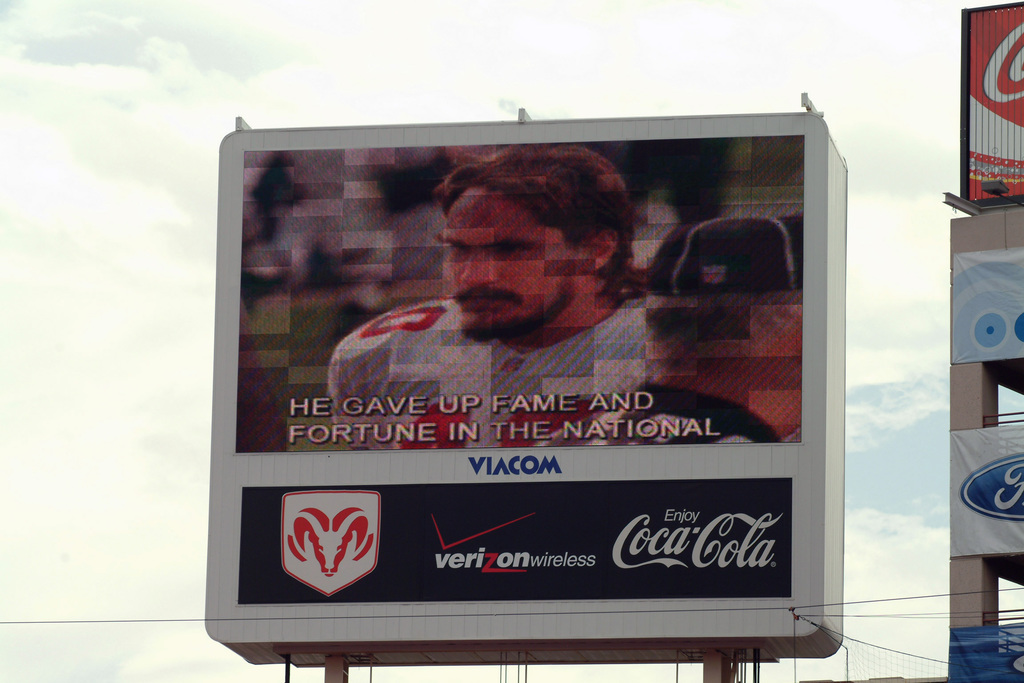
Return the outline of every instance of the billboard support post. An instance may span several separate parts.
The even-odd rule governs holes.
[[[341,656],[327,656],[325,659],[325,674],[324,683],[349,683],[349,663],[348,658]]]
[[[736,664],[734,660],[727,658],[724,653],[715,649],[709,649],[704,651],[703,664],[703,683],[733,683],[735,680],[735,670]]]

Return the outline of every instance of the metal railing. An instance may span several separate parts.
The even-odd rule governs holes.
[[[992,612],[987,611],[982,613],[982,624],[986,626],[996,626],[1007,622],[1024,621],[1024,609],[1013,609],[1011,610],[1000,610]]]
[[[1018,423],[1024,423],[1024,412],[1013,412],[990,415],[983,415],[983,427],[990,427]],[[1005,419],[1007,418],[1017,418],[1015,419]]]

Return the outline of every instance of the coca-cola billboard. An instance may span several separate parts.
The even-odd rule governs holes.
[[[286,129],[238,130],[224,138],[220,158],[207,628],[210,635],[253,663],[323,664],[341,654],[381,665],[476,664],[529,652],[546,662],[676,662],[681,650],[761,651],[763,659],[832,656],[842,628],[846,167],[822,117],[803,111],[785,114]],[[817,622],[792,620],[793,605],[829,605]]]
[[[981,180],[1003,179],[1013,195],[1024,194],[1024,77],[1024,3],[977,10],[964,10],[964,82],[962,100],[962,195],[971,200],[992,198],[981,190]]]
[[[787,479],[714,480],[382,486],[373,491],[327,490],[297,491],[274,486],[244,489],[238,602],[244,604],[319,602],[419,602],[540,599],[775,598],[792,595],[792,481]]]

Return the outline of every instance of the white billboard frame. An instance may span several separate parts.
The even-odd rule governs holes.
[[[839,648],[834,634],[842,632],[843,566],[846,168],[820,116],[800,113],[763,115],[240,131],[228,135],[222,144],[220,160],[210,525],[206,621],[209,634],[253,663],[274,663],[291,653],[293,663],[316,665],[327,655],[362,655],[384,664],[498,662],[502,652],[529,652],[533,661],[677,661],[680,649],[706,647],[759,649],[763,660],[786,656],[825,657]],[[244,488],[345,486],[365,490],[376,486],[480,483],[461,451],[378,452],[237,454],[235,448],[244,152],[264,150],[318,149],[754,137],[802,136],[804,140],[804,282],[801,438],[796,443],[689,445],[681,458],[676,446],[563,447],[557,450],[563,473],[542,475],[539,479],[580,482],[782,478],[792,480],[792,594],[783,598],[486,601],[434,603],[384,603],[242,604],[238,602],[242,494]],[[793,617],[793,610],[811,612],[824,629]],[[526,455],[526,449],[503,449],[502,455]]]

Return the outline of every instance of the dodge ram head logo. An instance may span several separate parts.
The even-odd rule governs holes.
[[[372,491],[305,491],[285,494],[282,501],[282,564],[286,573],[327,596],[334,594],[372,572],[377,563],[380,513],[380,494]]]

